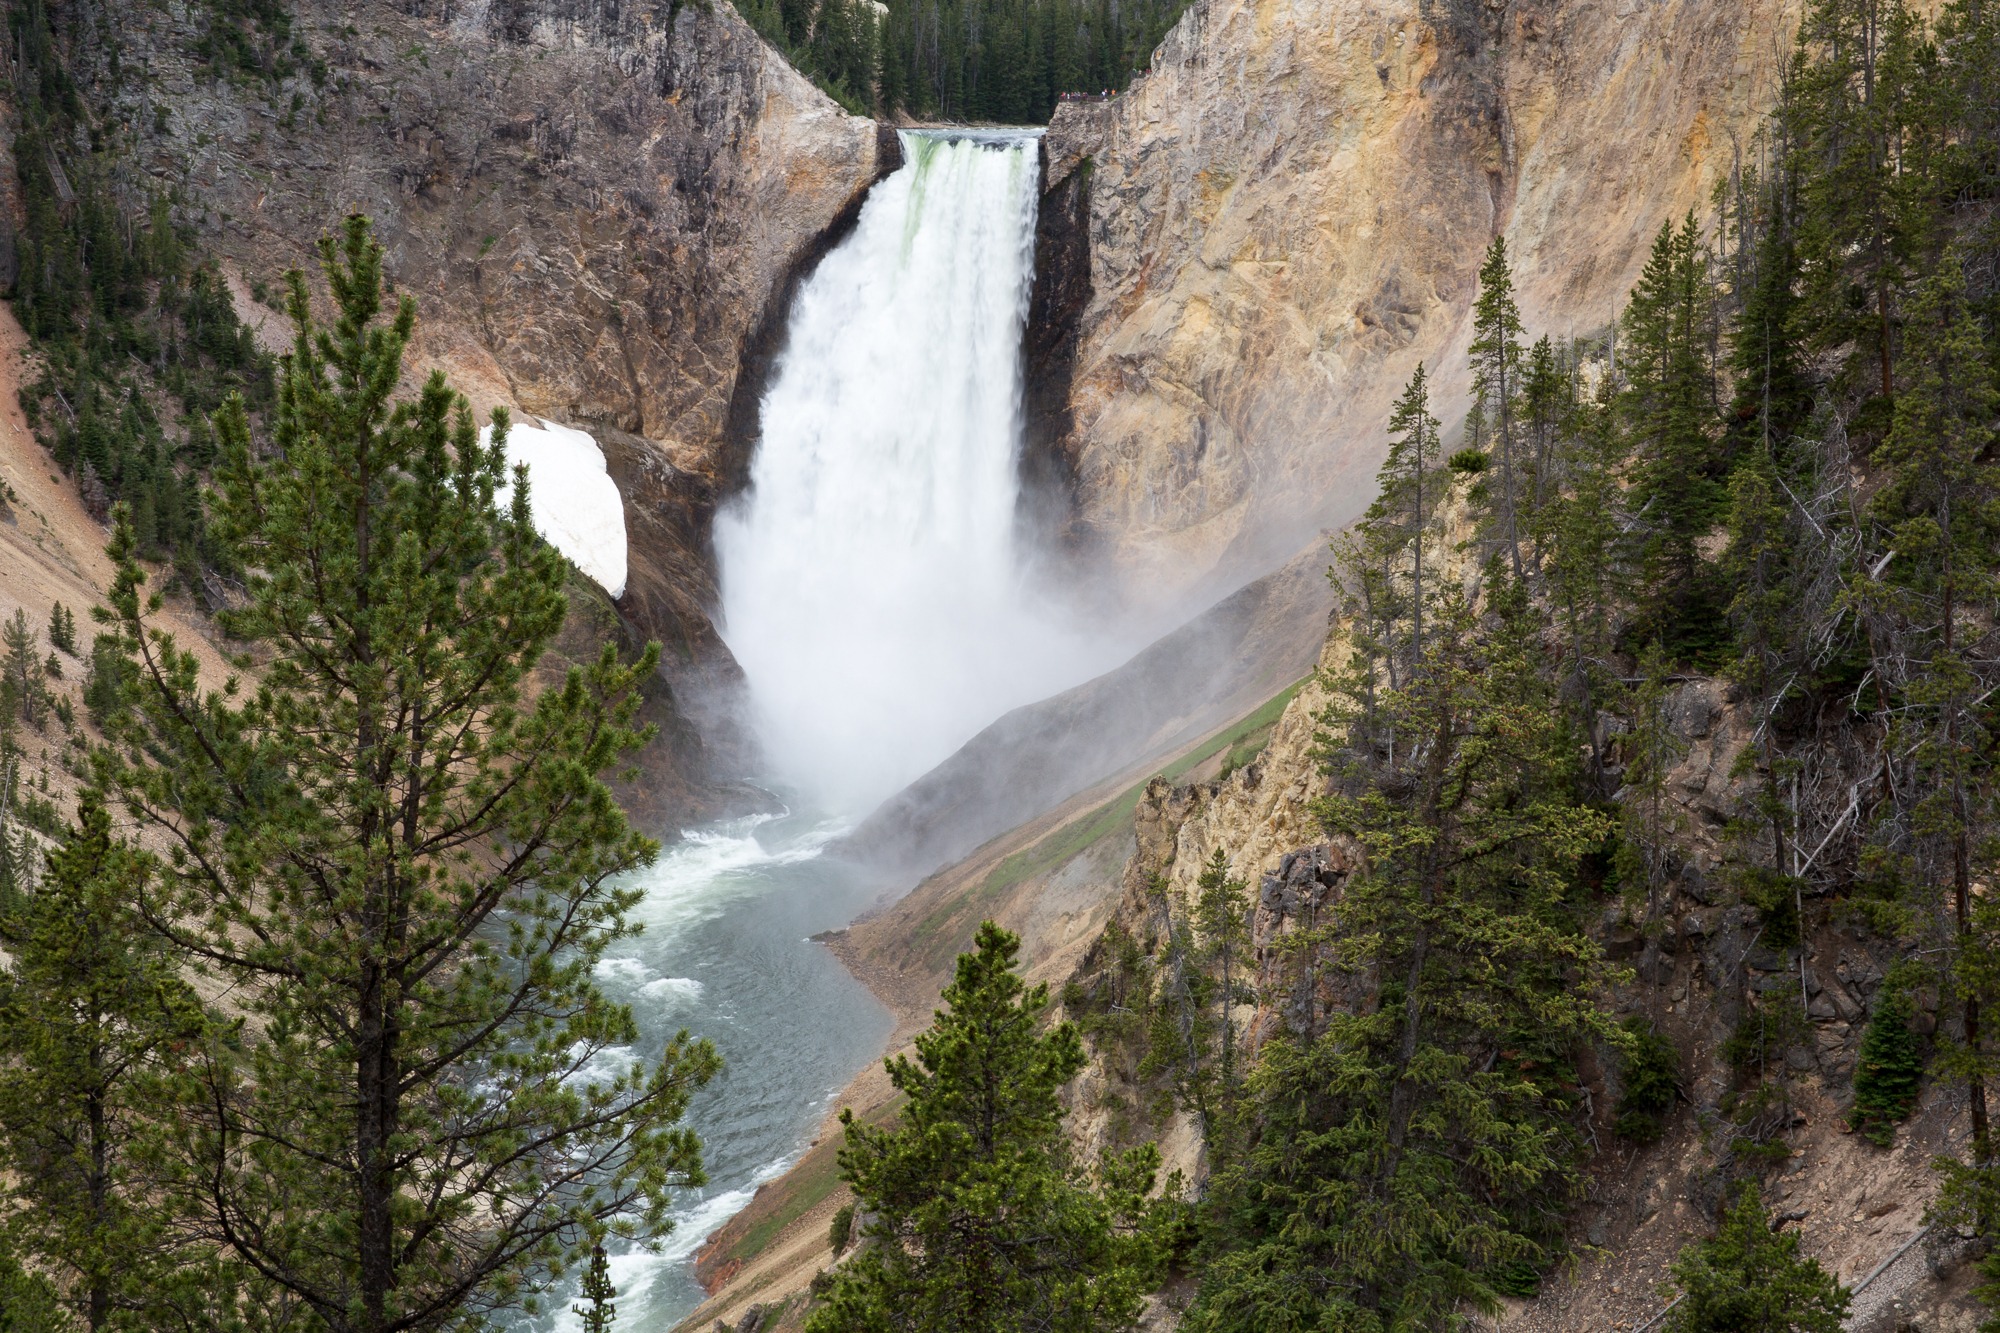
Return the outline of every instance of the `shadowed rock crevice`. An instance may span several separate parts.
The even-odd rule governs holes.
[[[1078,554],[1074,519],[1076,475],[1073,460],[1064,450],[1074,426],[1071,398],[1080,325],[1091,296],[1089,224],[1089,195],[1092,164],[1088,157],[1052,159],[1045,145],[1041,155],[1042,187],[1037,216],[1034,281],[1023,342],[1024,398],[1020,471],[1021,493],[1019,524],[1024,551]]]

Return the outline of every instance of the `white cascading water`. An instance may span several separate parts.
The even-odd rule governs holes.
[[[762,410],[762,434],[747,495],[717,519],[724,637],[746,674],[759,730],[775,773],[830,809],[860,814],[937,763],[999,714],[1084,679],[1117,657],[1100,637],[1082,633],[1025,585],[1015,535],[1022,385],[1021,346],[1032,278],[1039,143],[1029,135],[953,136],[903,132],[904,166],[872,189],[853,231],[801,286]]]

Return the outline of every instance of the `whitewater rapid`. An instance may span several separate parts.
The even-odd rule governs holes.
[[[1118,647],[1080,629],[1046,591],[1029,585],[1017,541],[1018,459],[1022,428],[1022,340],[1033,276],[1039,135],[1027,132],[953,135],[903,131],[904,166],[873,188],[851,233],[801,287],[761,410],[762,432],[747,494],[717,518],[722,634],[746,674],[755,721],[775,776],[830,809],[863,812],[943,759],[999,714],[1085,679],[1119,659]]]

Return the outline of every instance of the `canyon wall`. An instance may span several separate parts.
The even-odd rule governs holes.
[[[1351,520],[1370,499],[1388,403],[1420,359],[1432,367],[1439,415],[1454,426],[1466,407],[1464,356],[1476,271],[1492,237],[1507,237],[1529,336],[1601,333],[1633,282],[1659,225],[1705,203],[1769,103],[1796,18],[1796,0],[1197,0],[1129,92],[1108,102],[1063,104],[1047,137],[1049,199],[1083,188],[1087,216],[1065,262],[1086,250],[1090,292],[1074,324],[1068,409],[1037,467],[1075,477],[1073,543],[1116,568],[1135,595],[1168,601],[1200,583],[1223,587],[1284,560],[1318,531]]]
[[[634,631],[667,644],[668,678],[684,704],[699,712],[706,692],[727,688],[733,668],[708,619],[715,598],[707,526],[714,507],[746,478],[760,369],[777,345],[787,291],[898,156],[894,137],[837,107],[752,32],[728,4],[579,0],[419,0],[408,4],[295,0],[293,28],[308,52],[275,79],[201,67],[193,55],[204,20],[178,6],[135,6],[96,16],[118,39],[77,55],[122,129],[136,189],[171,190],[207,250],[234,266],[243,302],[269,344],[282,347],[290,325],[249,303],[291,266],[314,267],[316,239],[353,211],[374,217],[391,283],[420,303],[413,375],[440,365],[482,415],[496,403],[588,428],[598,435],[626,504],[632,571],[618,610]]]

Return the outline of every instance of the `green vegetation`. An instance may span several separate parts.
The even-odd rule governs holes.
[[[48,632],[48,638],[53,648],[71,657],[76,657],[78,653],[74,614],[58,601],[52,608]]]
[[[1122,1073],[1136,1078],[1138,1065],[1142,1060],[1154,989],[1154,962],[1122,922],[1114,917],[1094,943],[1077,975],[1066,983],[1062,997],[1063,1009],[1090,1043],[1098,1056],[1110,1065],[1115,1054],[1124,1056]]]
[[[760,1254],[787,1228],[830,1196],[842,1184],[836,1154],[830,1152],[814,1152],[802,1170],[796,1170],[785,1178],[786,1194],[780,1206],[757,1219],[729,1248],[730,1257],[748,1260]]]
[[[1062,95],[1122,90],[1178,19],[1187,0],[1141,0],[1117,5],[1106,0],[888,0],[886,16],[860,0],[737,0],[744,17],[826,91],[852,111],[935,120],[1021,125],[1047,122]]]
[[[983,910],[1010,889],[1063,866],[1105,840],[1125,834],[1151,777],[1130,787],[1114,799],[1074,819],[1000,861],[971,896],[942,904],[916,925],[912,938],[919,943],[935,940],[952,921]],[[1201,743],[1164,767],[1156,776],[1172,783],[1227,750],[1255,743],[1259,752],[1285,708],[1310,677],[1289,686],[1248,714],[1204,739]]]
[[[1252,733],[1231,747],[1225,755],[1218,771],[1218,780],[1225,781],[1255,762],[1267,747],[1275,731],[1275,724]]]
[[[583,1333],[609,1333],[615,1320],[616,1308],[614,1301],[617,1291],[609,1276],[608,1258],[602,1244],[592,1245],[581,1287],[581,1294],[586,1303],[573,1309],[581,1318]]]
[[[53,1287],[42,1277],[28,1273],[10,1256],[0,1256],[0,1333],[65,1333],[74,1327],[61,1307]]]
[[[192,9],[202,29],[193,42],[191,54],[211,77],[277,82],[290,76],[302,65],[313,71],[315,84],[323,77],[304,41],[294,37],[291,16],[283,0],[204,0]]]
[[[1062,94],[1118,90],[1149,63],[1152,52],[1180,16],[1187,0],[1142,0],[1115,5],[1104,0],[892,0],[882,33],[881,100],[885,110],[900,109],[915,117],[1022,124],[1046,122]]]
[[[1146,784],[1134,785],[1116,799],[1063,826],[1033,844],[1004,858],[989,874],[979,889],[982,901],[1063,865],[1107,838],[1126,832]]]
[[[719,1063],[710,1046],[681,1033],[654,1059],[600,1060],[638,1039],[632,1015],[597,992],[591,971],[639,896],[619,878],[652,858],[655,844],[631,830],[601,778],[647,739],[632,719],[658,647],[623,661],[611,645],[544,690],[529,681],[567,616],[568,564],[532,531],[523,483],[500,513],[505,414],[483,448],[464,400],[434,374],[414,400],[394,400],[416,308],[383,309],[380,246],[358,216],[320,247],[336,319],[318,324],[301,273],[287,280],[296,342],[280,373],[269,439],[260,439],[243,395],[227,396],[213,415],[215,489],[204,538],[244,580],[244,600],[220,619],[258,682],[204,683],[194,655],[161,629],[130,501],[112,508],[114,577],[92,653],[87,698],[101,728],[74,826],[39,818],[61,835],[40,874],[9,829],[30,814],[12,728],[43,725],[46,662],[25,616],[5,626],[8,712],[0,716],[0,938],[10,961],[0,980],[0,1161],[7,1182],[0,1235],[83,1329],[362,1333],[460,1328],[480,1308],[520,1307],[573,1264],[592,1262],[586,1322],[612,1318],[601,1237],[661,1233],[675,1189],[702,1181],[699,1142],[677,1121]],[[67,613],[53,618],[50,638],[75,643]],[[114,804],[134,840],[114,833]]]
[[[39,729],[49,706],[46,665],[40,654],[36,635],[24,611],[17,609],[11,618],[0,624],[0,672],[0,712],[10,725],[16,719],[30,727]]]
[[[95,765],[132,817],[171,850],[138,899],[149,924],[228,984],[236,1010],[257,1020],[219,1036],[197,1069],[181,1152],[204,1184],[206,1224],[248,1265],[353,1329],[441,1326],[471,1293],[579,1261],[603,1226],[662,1228],[673,1187],[702,1181],[698,1144],[674,1122],[718,1064],[708,1044],[676,1039],[657,1062],[593,1078],[593,1059],[638,1038],[631,1015],[596,992],[590,971],[640,895],[615,879],[654,856],[597,778],[646,740],[630,721],[658,647],[623,665],[612,647],[530,702],[523,687],[566,616],[566,563],[534,534],[520,483],[508,514],[496,513],[506,415],[496,413],[494,446],[480,446],[467,405],[434,373],[414,402],[391,403],[416,311],[408,297],[384,320],[380,251],[364,218],[320,246],[338,320],[319,326],[301,273],[288,278],[296,342],[283,374],[274,434],[281,463],[262,462],[240,397],[220,410],[215,532],[248,576],[248,602],[222,623],[263,659],[256,693],[202,688],[194,657],[153,627],[133,530],[122,506],[113,540],[112,622],[136,683]]]
[[[22,58],[16,85],[22,121],[14,159],[26,221],[13,308],[44,362],[41,374],[20,393],[29,424],[75,481],[87,510],[102,522],[115,501],[126,503],[139,554],[172,563],[182,586],[199,588],[204,567],[228,568],[222,552],[206,530],[200,483],[217,457],[210,417],[233,392],[256,414],[271,404],[271,367],[236,317],[219,271],[193,257],[170,196],[140,192],[130,179],[123,138],[96,127],[64,59],[64,49],[94,39],[94,21],[36,0],[18,0],[9,11],[10,36]],[[210,25],[236,42],[250,41],[246,13]],[[57,30],[63,20],[90,31]]]
[[[1717,568],[1698,548],[1723,513],[1728,458],[1715,419],[1718,367],[1711,339],[1714,295],[1706,253],[1692,212],[1678,228],[1662,228],[1625,315],[1624,383],[1614,406],[1635,454],[1633,507],[1649,517],[1634,555],[1638,601],[1628,631],[1636,643],[1656,642],[1674,661],[1703,665],[1715,663],[1727,637]]]
[[[1159,1154],[1151,1145],[1085,1172],[1063,1133],[1059,1092],[1086,1062],[1078,1034],[1068,1022],[1042,1031],[1048,987],[1027,988],[1014,969],[1019,939],[986,921],[979,929],[975,950],[962,956],[931,1028],[915,1039],[916,1058],[894,1057],[886,1064],[891,1083],[909,1099],[896,1126],[872,1129],[845,1111],[841,1171],[866,1215],[862,1247],[838,1269],[806,1324],[811,1333],[950,1329],[979,1333],[1028,1327],[1089,1333],[1133,1327],[1145,1292],[1158,1280],[1170,1207],[1149,1200]]]
[[[747,1261],[756,1258],[796,1222],[816,1208],[842,1186],[837,1144],[818,1144],[774,1187],[775,1193],[769,1198],[762,1192],[713,1239],[713,1244],[725,1244],[724,1259]],[[865,1123],[877,1126],[893,1122],[906,1100],[899,1095],[867,1113]],[[846,1215],[850,1236],[854,1234],[853,1205],[844,1205],[831,1221],[829,1237],[839,1233],[842,1213]],[[833,1245],[837,1255],[846,1245]]]
[[[11,895],[0,915],[0,936],[14,963],[0,979],[0,1055],[12,1072],[0,1085],[0,1155],[22,1207],[8,1215],[5,1234],[14,1252],[42,1258],[85,1328],[155,1327],[183,1321],[202,1303],[200,1267],[176,1252],[173,1231],[189,1222],[183,1209],[162,1208],[151,1196],[171,1193],[173,1181],[160,1170],[182,1094],[174,1075],[174,1052],[199,1042],[204,1025],[201,1006],[177,973],[177,958],[135,913],[151,870],[145,859],[115,842],[104,804],[87,798],[77,825],[53,854],[32,893]]]
[[[1641,1145],[1659,1140],[1678,1096],[1679,1058],[1677,1050],[1648,1020],[1634,1015],[1622,1023],[1627,1042],[1622,1064],[1622,1087],[1614,1114],[1618,1134]]]
[[[1215,1075],[1221,1114],[1231,1115],[1239,1087],[1236,1056],[1237,1038],[1233,1009],[1246,1002],[1256,999],[1241,977],[1253,962],[1250,922],[1251,910],[1247,882],[1233,874],[1229,858],[1221,846],[1215,849],[1198,876],[1194,901],[1184,906],[1197,934],[1199,964],[1203,973],[1214,979],[1214,997],[1218,1010],[1214,1026],[1219,1035],[1220,1053]]]
[[[1484,573],[1491,592],[1483,613],[1448,583],[1429,599],[1424,655],[1397,686],[1386,685],[1375,650],[1358,644],[1326,719],[1333,792],[1318,804],[1323,825],[1363,848],[1363,867],[1348,879],[1338,915],[1340,969],[1380,977],[1378,1006],[1322,1009],[1316,1000],[1264,1048],[1247,1086],[1258,1128],[1248,1152],[1215,1176],[1205,1210],[1207,1259],[1188,1325],[1203,1332],[1278,1327],[1441,1327],[1465,1304],[1486,1308],[1561,1252],[1559,1217],[1581,1187],[1582,1143],[1574,1125],[1575,1052],[1614,1031],[1594,997],[1609,976],[1566,901],[1581,859],[1604,841],[1610,818],[1576,800],[1577,751],[1534,661],[1534,624],[1527,599],[1497,554]],[[1331,921],[1299,944],[1334,945]],[[1409,642],[1385,622],[1380,643]],[[1397,743],[1403,736],[1426,738],[1427,749]]]
[[[1499,489],[1492,518],[1506,547],[1512,577],[1519,582],[1524,575],[1521,553],[1521,511],[1530,497],[1517,493],[1518,465],[1515,448],[1515,419],[1520,393],[1523,325],[1513,295],[1511,272],[1503,236],[1493,238],[1479,273],[1479,294],[1474,307],[1474,339],[1468,350],[1474,378],[1474,401],[1468,433],[1475,450],[1485,446],[1488,429],[1494,444],[1484,450],[1495,457]],[[1400,446],[1435,435],[1436,423],[1428,422],[1428,405],[1421,364],[1390,420],[1390,432]],[[1420,563],[1424,541],[1415,533],[1405,541],[1413,551],[1419,572],[1413,584],[1412,607],[1416,653],[1421,660],[1421,622],[1424,605]],[[1418,446],[1403,469],[1420,482],[1425,469],[1424,451]],[[1418,521],[1423,515],[1420,484],[1416,489]]]
[[[1848,894],[1868,883],[1871,919],[1909,933],[1912,975],[1956,998],[1960,1039],[1940,1040],[1940,1071],[1970,1090],[1967,1160],[1948,1166],[1943,1216],[1990,1234],[2000,1193],[1983,1092],[1996,1067],[1981,1019],[2000,982],[2000,913],[1971,888],[1993,873],[2000,750],[1991,715],[2000,487],[2000,288],[1995,288],[2000,141],[1983,82],[2000,68],[2000,16],[1974,3],[1945,4],[1933,23],[1894,1],[1815,0],[1757,162],[1719,184],[1713,226],[1692,214],[1663,227],[1627,309],[1601,342],[1559,344],[1523,326],[1504,245],[1487,249],[1474,311],[1467,446],[1441,462],[1422,371],[1395,405],[1377,502],[1337,547],[1349,653],[1320,736],[1331,791],[1318,808],[1324,829],[1360,847],[1333,921],[1303,913],[1267,944],[1264,1005],[1283,1017],[1245,1078],[1241,1148],[1224,1154],[1202,1206],[1192,1329],[1448,1327],[1459,1310],[1530,1290],[1558,1253],[1584,1155],[1576,1062],[1593,1043],[1623,1051],[1619,1133],[1641,1143],[1660,1136],[1675,1109],[1676,1051],[1646,1022],[1615,1028],[1600,1005],[1614,979],[1586,934],[1609,882],[1644,939],[1655,935],[1687,859],[1676,775],[1710,695],[1682,689],[1691,676],[1724,674],[1753,739],[1735,770],[1754,794],[1710,883],[1752,909],[1758,973],[1780,977]],[[1140,1060],[1205,1122],[1217,974],[1196,964],[1200,934],[1158,882],[1146,905],[1094,948],[1069,997],[1112,1067]],[[1721,1237],[1684,1262],[1680,1328],[1832,1328],[1841,1301],[1749,1199],[1728,1214]],[[1717,1145],[1739,1175],[1790,1154],[1791,1078],[1812,1031],[1796,985],[1750,986],[1745,974]],[[1881,1136],[1909,1109],[1923,1069],[1904,998],[1882,1001],[1856,1079],[1856,1125]],[[1476,578],[1444,578],[1438,511],[1449,495],[1469,508]]]
[[[1863,1037],[1854,1079],[1853,1123],[1856,1130],[1878,1146],[1887,1147],[1893,1144],[1896,1124],[1908,1118],[1916,1103],[1924,1068],[1919,1037],[1912,1029],[1913,1007],[1907,987],[1890,982],[1883,985]]]
[[[1680,1291],[1680,1299],[1662,1326],[1669,1333],[1840,1333],[1849,1309],[1850,1293],[1815,1260],[1801,1255],[1798,1233],[1775,1231],[1752,1185],[1744,1184],[1724,1211],[1715,1237],[1689,1246],[1673,1264],[1673,1278]]]
[[[1111,801],[1070,822],[1035,843],[1003,859],[987,877],[980,889],[981,901],[1063,865],[1106,838],[1125,831],[1150,779],[1133,785]],[[1301,679],[1163,768],[1157,776],[1173,782],[1226,750],[1232,755],[1248,745],[1250,756],[1261,751],[1285,708],[1307,681]]]

